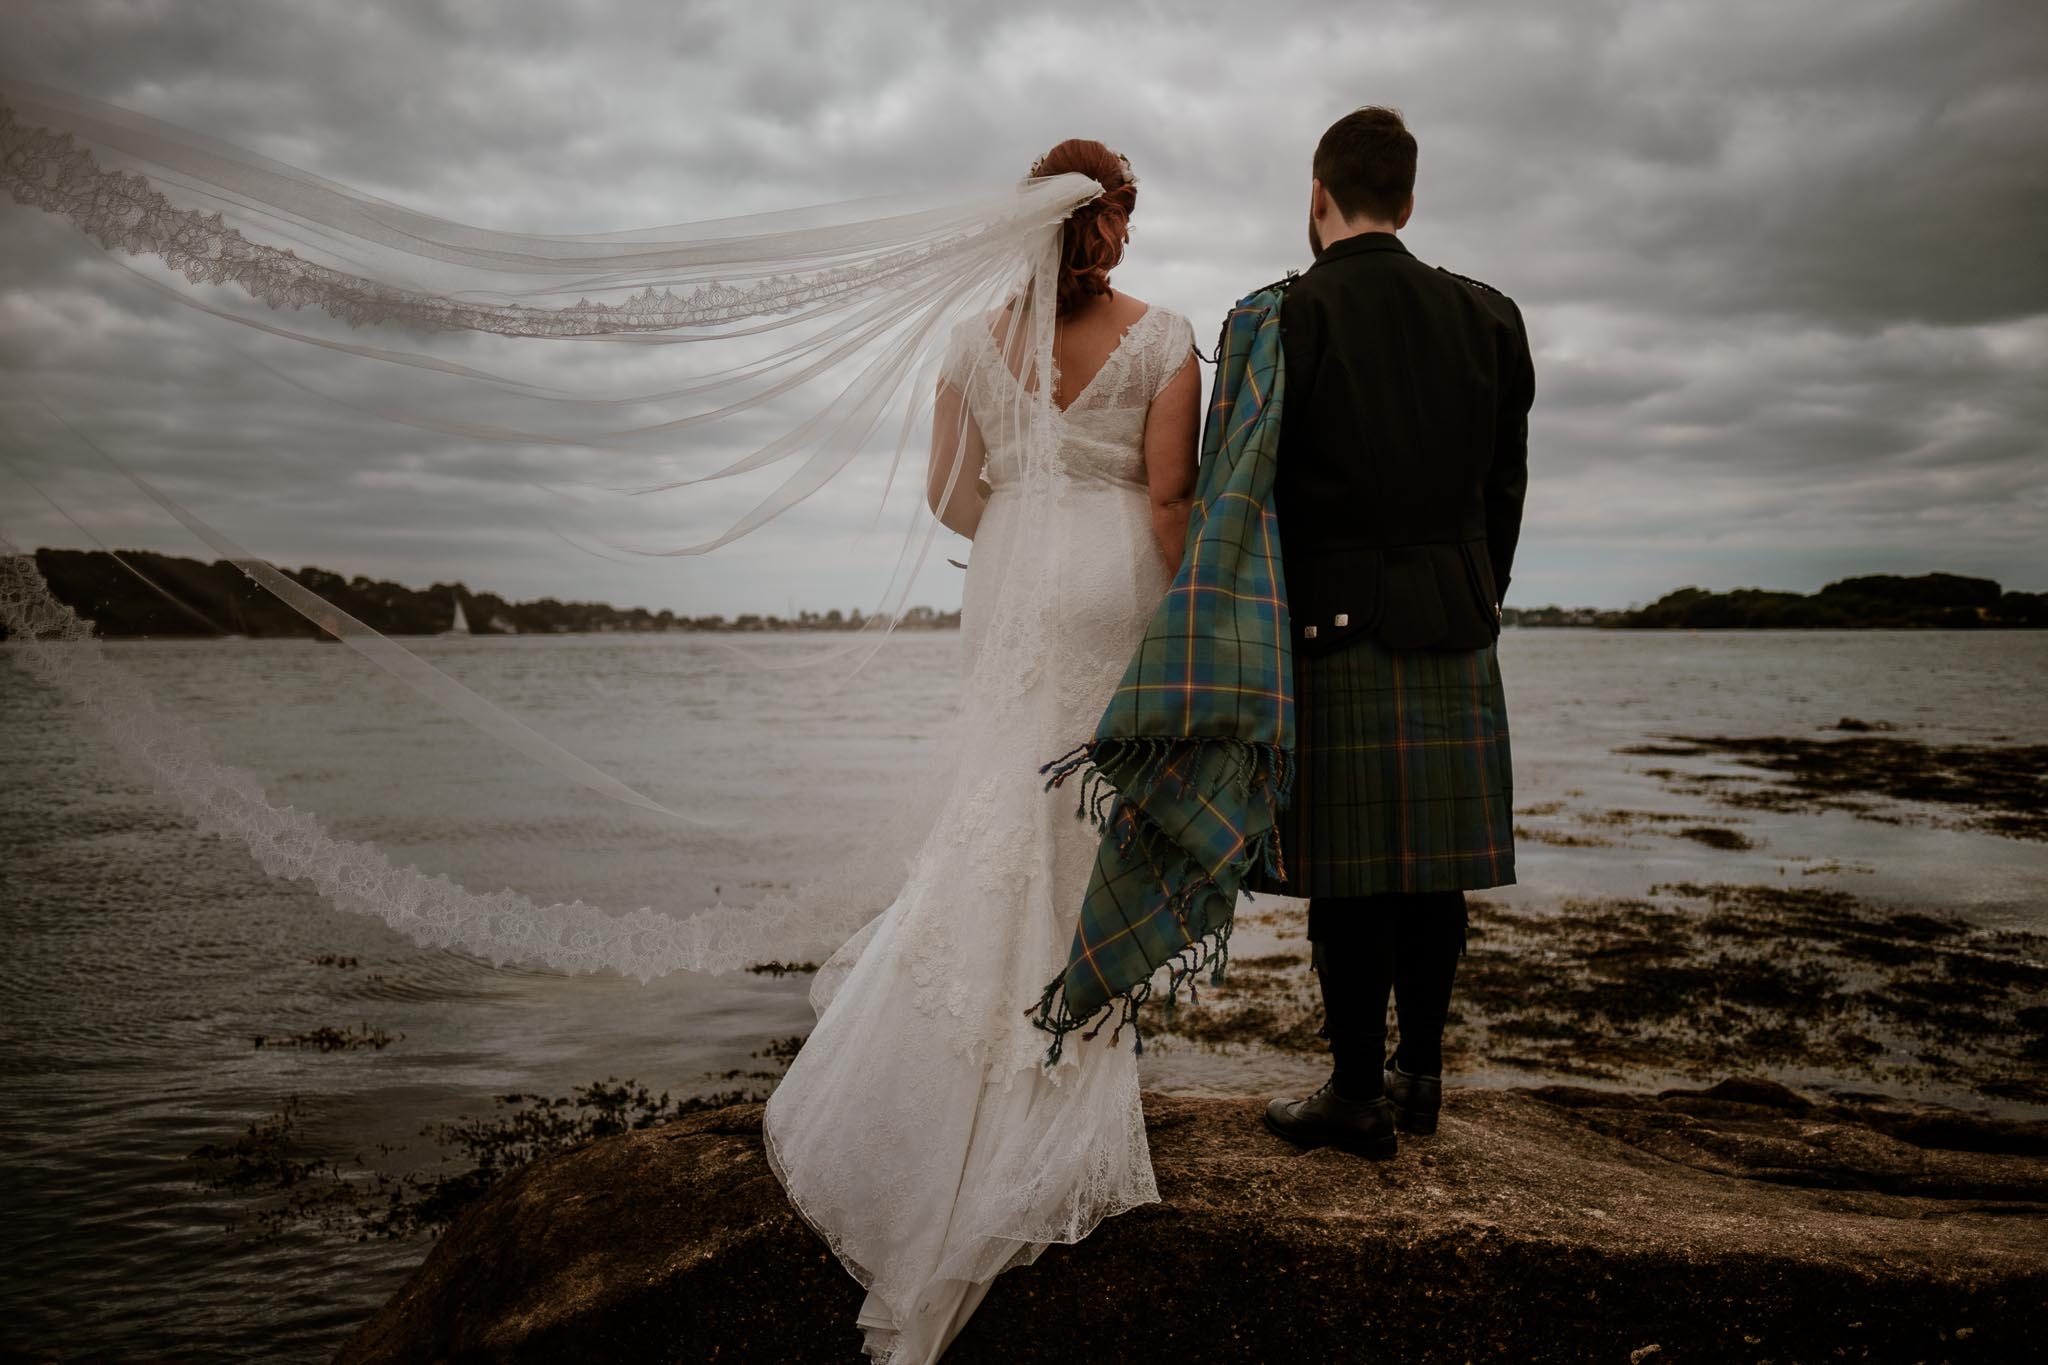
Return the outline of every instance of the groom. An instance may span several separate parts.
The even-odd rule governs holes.
[[[1465,891],[1514,882],[1508,730],[1494,640],[1522,517],[1533,368],[1518,308],[1497,289],[1419,262],[1397,237],[1412,212],[1417,144],[1396,110],[1367,106],[1328,129],[1314,153],[1309,236],[1316,263],[1288,285],[1279,313],[1285,389],[1272,500],[1278,523],[1295,666],[1296,774],[1293,799],[1279,821],[1285,880],[1255,874],[1248,886],[1309,899],[1308,929],[1334,1065],[1332,1079],[1304,1100],[1272,1100],[1265,1123],[1288,1139],[1384,1157],[1395,1151],[1396,1131],[1434,1133],[1440,1098],[1441,1040],[1466,927]],[[1389,992],[1398,1015],[1398,1051],[1385,1054]]]

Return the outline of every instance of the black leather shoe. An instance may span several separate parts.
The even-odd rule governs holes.
[[[1441,1102],[1441,1077],[1414,1076],[1399,1070],[1398,1063],[1390,1061],[1383,1071],[1385,1091],[1397,1114],[1399,1130],[1412,1134],[1429,1135],[1436,1133]]]
[[[1395,1109],[1385,1097],[1367,1101],[1346,1100],[1336,1093],[1332,1082],[1327,1082],[1302,1100],[1271,1099],[1264,1112],[1264,1124],[1277,1135],[1308,1147],[1327,1145],[1375,1159],[1390,1157],[1396,1152]]]

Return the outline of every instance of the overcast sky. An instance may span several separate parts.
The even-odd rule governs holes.
[[[9,0],[5,70],[182,123],[427,211],[502,229],[605,231],[887,193],[1008,183],[1060,138],[1095,136],[1128,154],[1142,182],[1121,288],[1190,315],[1205,346],[1234,297],[1304,264],[1308,157],[1326,124],[1364,102],[1400,105],[1421,145],[1417,211],[1404,237],[1418,257],[1494,283],[1522,304],[1537,359],[1530,495],[1511,603],[1626,605],[1686,584],[1812,589],[1848,573],[1955,570],[2048,590],[2048,9],[2028,0],[1632,3],[1133,5],[613,2],[530,4]],[[90,241],[38,212],[0,204],[0,358],[12,399],[37,391],[244,543],[289,565],[704,612],[872,605],[881,578],[832,566],[883,562],[763,539],[700,559],[617,565],[532,534],[501,474],[452,442],[339,413],[218,353],[185,354],[175,309],[121,284]],[[39,474],[113,543],[212,555],[119,492],[45,451]],[[0,527],[27,545],[86,543],[0,467]],[[830,487],[803,510],[807,525],[854,525],[871,506],[871,489]],[[959,574],[937,565],[917,596],[956,606]]]

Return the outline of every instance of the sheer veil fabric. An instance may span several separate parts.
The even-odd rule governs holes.
[[[1037,767],[1089,736],[1170,577],[1153,544],[1140,445],[1147,406],[1193,355],[1187,320],[1156,307],[1134,322],[1099,373],[1064,410],[1051,401],[1061,223],[1104,187],[1071,173],[970,193],[885,199],[583,237],[491,231],[434,218],[130,111],[17,82],[0,82],[0,183],[14,204],[65,219],[132,271],[134,290],[177,300],[194,345],[304,347],[320,368],[274,365],[275,349],[247,351],[258,368],[360,414],[365,432],[407,428],[454,435],[505,453],[504,477],[544,486],[569,537],[613,556],[704,554],[750,534],[793,534],[782,515],[831,482],[865,477],[882,487],[878,517],[902,511],[896,570],[872,630],[837,651],[836,669],[881,642],[941,529],[925,501],[923,446],[941,385],[985,449],[991,494],[970,557],[962,619],[961,706],[949,725],[938,817],[904,847],[887,910],[826,886],[750,904],[612,906],[472,888],[418,872],[265,793],[264,774],[222,763],[44,582],[22,548],[0,537],[0,621],[12,635],[3,656],[60,691],[209,829],[243,842],[264,867],[417,939],[493,959],[640,977],[814,958],[817,1025],[772,1097],[763,1125],[769,1160],[797,1206],[869,1292],[859,1319],[871,1356],[901,1365],[937,1359],[999,1273],[1158,1195],[1146,1146],[1134,1053],[1107,1037],[1044,1066],[1045,1038],[1026,1018],[1043,982],[1063,965],[1098,837],[1063,792],[1044,792]],[[1,455],[20,456],[24,437],[118,477],[262,587],[435,704],[574,783],[689,826],[701,812],[671,809],[599,770],[274,568],[146,476],[135,454],[94,437],[91,419],[15,391]],[[529,361],[549,346],[680,347],[673,377],[631,393],[604,392]],[[650,496],[683,508],[730,483],[753,489],[727,522],[676,545],[635,542],[607,510]],[[534,450],[594,451],[596,477],[532,478]]]
[[[224,350],[301,389],[322,415],[353,413],[366,442],[428,429],[504,452],[502,478],[546,491],[550,531],[615,559],[706,554],[751,534],[790,544],[800,532],[783,515],[832,482],[881,486],[873,517],[900,525],[895,569],[869,627],[808,661],[842,674],[883,643],[942,529],[924,501],[923,444],[946,344],[956,323],[1001,308],[1013,319],[1002,349],[1019,375],[1050,371],[1053,285],[1062,220],[1103,187],[1076,174],[949,194],[898,196],[580,237],[492,231],[435,218],[129,110],[19,81],[0,80],[0,186],[15,205],[65,219],[131,273],[135,293],[111,292],[109,308],[170,297],[180,344]],[[374,914],[415,939],[507,962],[651,977],[827,956],[877,910],[824,884],[746,904],[613,906],[468,888],[394,863],[376,847],[331,837],[317,815],[267,796],[263,773],[227,766],[49,591],[0,514],[0,614],[16,664],[59,689],[207,829],[243,841],[269,872],[305,882],[344,908]],[[716,812],[670,809],[590,764],[272,566],[291,546],[253,553],[146,475],[147,452],[97,439],[90,415],[16,383],[6,395],[0,469],[39,493],[31,454],[107,473],[287,605],[445,711],[575,784],[674,821],[684,833]],[[672,380],[628,392],[604,391],[595,366],[553,367],[554,346],[611,346],[676,358]],[[1049,468],[1052,406],[1028,381],[977,418]],[[1025,648],[1051,580],[1025,573],[1006,583],[984,618],[997,653]],[[736,514],[682,544],[635,543],[625,529],[650,498],[672,502],[678,522],[703,522],[711,494]],[[247,491],[284,504],[297,490],[283,471]],[[1031,520],[1051,521],[1051,484],[1033,478]],[[88,507],[59,509],[103,545]],[[873,860],[899,868],[910,847],[901,839]],[[443,519],[461,526],[468,510],[450,498]],[[547,460],[549,452],[596,452],[591,461]],[[281,356],[314,357],[318,366],[287,368]]]

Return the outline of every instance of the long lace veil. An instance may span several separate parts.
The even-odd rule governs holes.
[[[1087,176],[1061,175],[963,193],[892,197],[586,236],[491,231],[429,216],[150,117],[26,82],[0,81],[0,182],[14,204],[66,219],[121,267],[115,287],[134,299],[174,299],[171,346],[222,348],[326,417],[343,414],[367,433],[421,431],[461,438],[463,450],[495,452],[492,475],[534,493],[542,531],[616,560],[702,555],[755,533],[799,535],[785,514],[829,484],[870,495],[875,524],[899,524],[892,576],[866,628],[822,653],[838,673],[862,661],[900,619],[941,530],[928,502],[926,442],[938,410],[940,446],[970,448],[966,403],[934,403],[948,346],[995,343],[1021,382],[974,409],[979,423],[1008,423],[1027,458],[1019,489],[1025,526],[1051,526],[1050,369],[1060,224],[1103,188]],[[208,829],[244,842],[267,871],[306,882],[345,908],[374,914],[415,939],[506,961],[652,977],[676,970],[715,971],[830,952],[879,907],[842,895],[783,895],[748,904],[612,906],[466,887],[397,863],[374,845],[331,836],[318,816],[267,797],[262,773],[220,762],[140,674],[95,640],[91,623],[57,600],[0,513],[0,618],[18,666],[56,687]],[[136,448],[102,437],[78,405],[13,384],[0,434],[0,464],[41,497],[30,450],[114,477],[281,601],[451,715],[574,783],[690,830],[716,814],[652,799],[558,744],[238,543],[144,470]],[[1041,565],[1005,579],[967,665],[984,676],[1025,677],[1051,584]],[[553,364],[563,347],[612,347],[631,383],[589,378],[607,366]],[[674,544],[647,537],[649,498],[699,529]],[[280,460],[263,493],[289,500],[291,462]],[[102,545],[87,508],[57,506],[68,521]],[[955,459],[936,499],[979,471]]]

